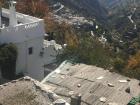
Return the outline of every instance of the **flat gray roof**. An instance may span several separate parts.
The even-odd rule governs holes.
[[[59,68],[58,68],[53,72],[46,77],[42,82],[42,83],[46,84],[46,87],[50,90],[61,96],[69,102],[70,100],[70,96],[73,94],[79,94],[79,92],[82,96],[82,105],[127,105],[132,98],[132,97],[139,96],[140,92],[140,90],[139,81],[135,79],[131,79],[127,77],[123,76],[113,72],[111,72],[108,70],[104,70],[103,68],[99,68],[99,67],[82,64],[76,64],[74,65],[68,62],[66,64],[66,62],[62,64],[61,64]],[[129,87],[130,84],[130,89],[131,93],[127,93],[125,90]],[[101,102],[102,99],[105,99],[105,102]],[[131,81],[129,82],[128,83],[128,78]]]
[[[39,82],[29,77],[26,77],[16,80],[10,82],[2,85],[0,85],[0,105],[53,105],[53,104],[56,100],[61,99],[61,98],[57,96],[57,95],[50,91],[46,90],[45,86]]]

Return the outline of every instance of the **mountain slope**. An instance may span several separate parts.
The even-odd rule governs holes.
[[[98,1],[99,0],[49,0],[50,4],[54,4],[59,2],[60,3],[64,5],[66,9],[67,8],[70,9],[72,11],[76,12],[76,13],[81,15],[85,17],[91,18],[95,18],[100,21],[102,21],[100,22],[106,21],[107,17],[107,13],[105,9],[102,7]]]
[[[113,11],[117,9],[118,11],[118,9],[127,8],[129,6],[139,6],[140,4],[140,0],[98,0],[101,5],[105,7],[108,11]]]

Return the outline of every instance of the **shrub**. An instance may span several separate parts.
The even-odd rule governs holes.
[[[110,68],[111,64],[111,56],[110,51],[106,48],[108,47],[103,47],[103,45],[97,40],[99,39],[92,39],[90,36],[82,35],[80,36],[79,37],[78,43],[75,47],[72,43],[73,46],[67,46],[63,53],[59,59],[63,58],[62,61],[66,59],[68,59],[78,63],[85,63],[87,64],[99,66],[99,67]]]
[[[6,45],[1,45],[0,48],[0,65],[2,72],[2,76],[7,79],[14,79],[15,75],[15,73],[16,67],[15,69],[16,66],[17,52],[16,46],[13,44],[6,44],[8,45],[4,44]]]
[[[120,58],[116,58],[113,63],[114,69],[118,71],[118,72],[122,72],[123,68],[125,67],[125,63],[123,59]]]
[[[137,69],[126,69],[124,72],[125,75],[129,77],[136,78],[140,80],[140,68],[135,68]]]

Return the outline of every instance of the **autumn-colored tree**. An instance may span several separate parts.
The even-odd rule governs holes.
[[[55,19],[54,19],[52,14],[50,14],[44,17],[45,27],[47,33],[50,32],[56,31],[56,29],[58,29],[59,24],[56,20],[55,22]]]
[[[0,0],[0,7],[2,7],[5,2],[5,0]]]
[[[135,55],[130,57],[128,61],[127,69],[134,69],[140,67],[140,51],[138,51]]]
[[[62,44],[66,44],[70,47],[77,47],[78,43],[78,38],[75,31],[74,30],[71,25],[68,24],[64,22],[60,24],[56,24],[55,26],[55,30],[52,31],[55,33],[55,38],[58,43]]]
[[[50,14],[44,17],[44,19],[46,32],[50,34],[53,34],[54,38],[55,39],[57,43],[62,44],[60,45],[66,44],[70,47],[74,48],[77,47],[78,43],[78,38],[74,29],[71,25],[65,22],[58,23],[60,22],[56,21],[55,17],[54,19],[53,17],[53,14]]]
[[[29,14],[33,16],[36,16],[42,18],[48,14],[49,9],[47,3],[45,1],[37,0],[18,0],[17,5],[16,4],[17,11],[21,12],[22,13]]]

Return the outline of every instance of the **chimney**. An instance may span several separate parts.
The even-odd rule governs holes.
[[[77,95],[72,95],[71,97],[71,101],[70,105],[81,105],[81,95],[79,94]]]
[[[127,87],[125,91],[131,95],[130,82],[129,78],[128,80],[127,78],[128,84],[128,89]]]
[[[12,0],[10,2],[10,7],[9,5],[10,12],[9,17],[10,21],[9,25],[10,23],[10,26],[16,26],[17,24],[16,13],[16,9],[15,8],[16,2]]]

